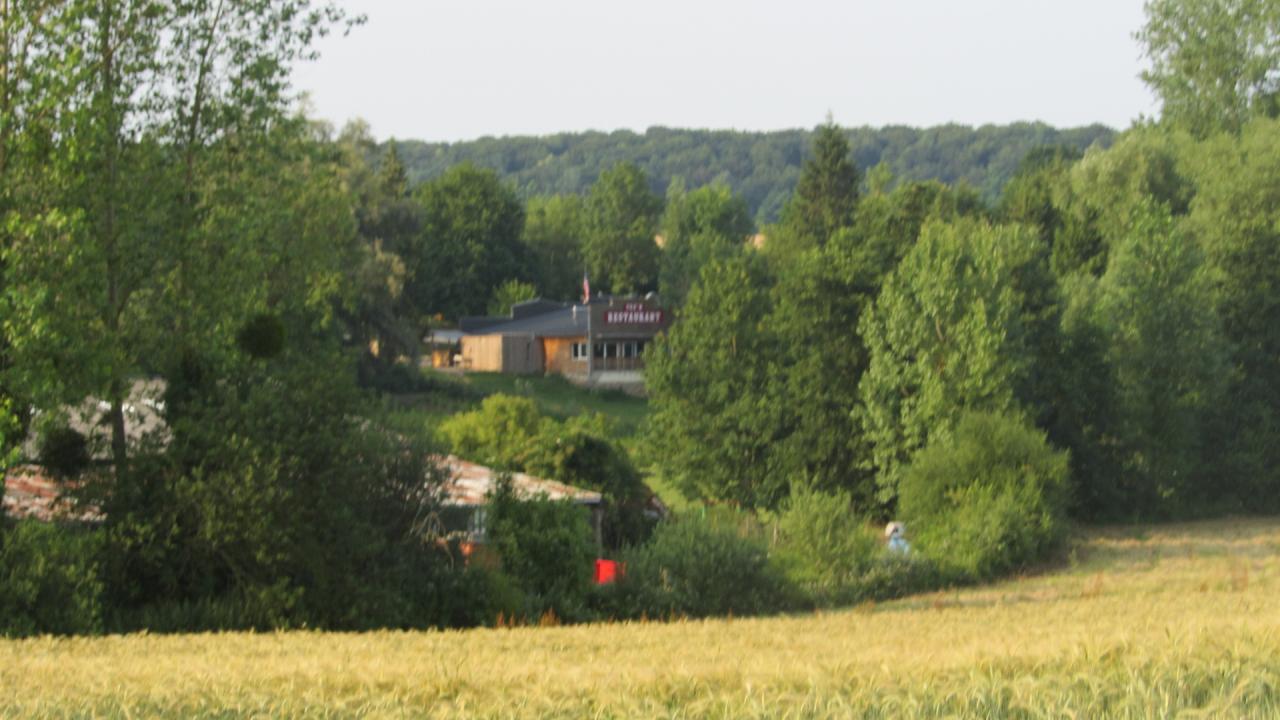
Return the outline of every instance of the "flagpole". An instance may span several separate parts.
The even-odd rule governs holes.
[[[593,371],[594,355],[594,345],[591,332],[592,328],[591,318],[592,312],[590,304],[590,293],[588,276],[584,269],[584,303],[586,304],[587,320],[587,335],[586,339],[588,368],[587,373],[587,384],[590,385]]]

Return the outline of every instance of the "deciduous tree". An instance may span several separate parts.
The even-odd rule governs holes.
[[[546,298],[565,301],[579,299],[582,292],[582,275],[587,269],[582,253],[587,233],[585,203],[580,195],[557,195],[553,196],[535,196],[526,203],[526,220],[522,239],[535,266],[534,281],[541,295]]]
[[[1217,414],[1213,444],[1220,483],[1250,507],[1275,496],[1280,483],[1280,448],[1272,439],[1280,429],[1280,296],[1280,169],[1272,160],[1280,150],[1280,121],[1260,118],[1246,125],[1239,136],[1218,136],[1192,149],[1187,165],[1197,187],[1185,228],[1202,246],[1209,285],[1231,356],[1228,395]]]
[[[781,351],[763,323],[771,308],[768,277],[760,257],[753,254],[742,254],[707,264],[671,330],[646,351],[646,381],[652,409],[647,434],[649,448],[667,477],[693,496],[757,507],[775,506],[788,492],[788,480],[775,464],[774,445],[784,436],[783,419],[785,411],[770,395]]]
[[[1280,110],[1280,3],[1276,0],[1149,0],[1145,5],[1147,24],[1136,34],[1151,65],[1141,76],[1161,99],[1163,119],[1201,137],[1220,131],[1238,132],[1251,116],[1275,117]]]
[[[1018,278],[1047,261],[1034,232],[1019,226],[992,226],[972,220],[926,225],[917,243],[886,282],[871,311],[863,316],[860,326],[871,360],[861,383],[863,423],[872,446],[881,502],[891,502],[896,496],[901,466],[934,435],[946,434],[963,411],[1020,412],[1030,400],[1034,359],[1032,318],[1027,315],[1027,291]]]
[[[745,202],[725,184],[715,184],[686,192],[682,185],[672,184],[661,226],[663,241],[659,285],[664,303],[674,308],[681,305],[704,265],[714,258],[722,258],[741,251],[753,227]]]
[[[1194,238],[1178,229],[1168,210],[1153,203],[1136,210],[1128,232],[1118,243],[1100,284],[1099,319],[1111,340],[1106,358],[1113,369],[1123,474],[1117,478],[1127,507],[1144,514],[1177,511],[1206,489],[1201,484],[1205,446],[1203,442],[1210,410],[1217,406],[1225,380],[1225,347],[1203,266],[1202,253]]]
[[[592,187],[587,199],[587,233],[582,251],[594,286],[616,294],[642,293],[656,288],[660,250],[655,241],[659,217],[662,211],[662,199],[653,193],[643,172],[635,164],[621,163],[605,171]]]
[[[527,272],[525,249],[520,240],[524,222],[524,208],[512,188],[502,182],[495,172],[465,163],[452,169],[442,177],[419,186],[415,194],[422,211],[422,228],[416,247],[405,258],[409,271],[408,292],[418,310],[430,314],[442,314],[448,318],[483,314],[494,291],[504,281],[511,278],[524,278]]]

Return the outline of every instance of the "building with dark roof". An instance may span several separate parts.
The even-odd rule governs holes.
[[[657,334],[669,325],[668,313],[659,306],[655,295],[644,298],[593,298],[588,304],[565,304],[538,299],[515,304],[508,318],[464,318],[460,321],[462,366],[464,370],[530,374],[558,373],[576,383],[594,387],[643,388],[644,350]]]

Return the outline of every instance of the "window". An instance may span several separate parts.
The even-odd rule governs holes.
[[[636,349],[637,343],[629,341],[622,344],[622,358],[633,358],[637,356]]]
[[[485,542],[487,531],[487,518],[485,508],[481,507],[475,508],[468,521],[468,532],[472,541],[479,542]]]
[[[572,343],[571,356],[574,360],[586,360],[588,356],[587,343]]]

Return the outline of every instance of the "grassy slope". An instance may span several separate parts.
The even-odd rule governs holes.
[[[454,387],[463,391],[456,393],[437,393],[404,398],[401,413],[414,415],[424,422],[437,422],[452,414],[477,408],[484,397],[496,393],[532,397],[544,413],[562,419],[585,412],[600,413],[613,419],[620,439],[628,439],[635,436],[648,412],[647,400],[615,391],[592,391],[576,387],[560,376],[520,376],[497,373],[469,373],[458,375],[427,370],[428,378],[444,387]]]
[[[499,373],[469,373],[460,380],[486,395],[500,393],[532,397],[545,413],[561,419],[586,412],[600,413],[616,421],[619,437],[630,438],[636,434],[648,413],[647,401],[618,391],[592,391],[577,387],[558,375],[534,376],[525,377]]]
[[[0,715],[325,715],[515,717],[938,717],[953,714],[969,717],[1168,717],[1193,708],[1211,717],[1277,717],[1280,709],[1280,518],[1095,530],[1082,539],[1070,567],[1045,575],[839,612],[782,618],[425,633],[231,635],[11,641],[0,643],[0,689],[22,689],[0,693]]]

